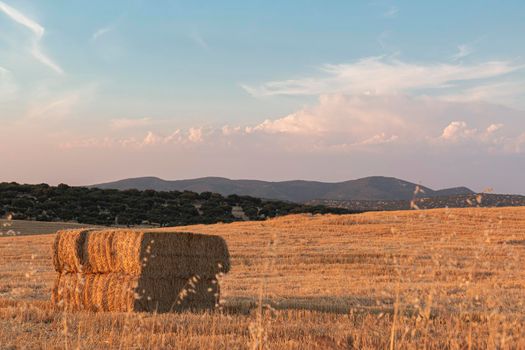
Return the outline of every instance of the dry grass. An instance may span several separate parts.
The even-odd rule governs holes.
[[[343,216],[290,216],[264,222],[247,222],[175,228],[180,231],[216,234],[226,239],[231,255],[232,271],[221,279],[223,302],[222,312],[169,314],[89,313],[65,313],[53,310],[49,301],[54,277],[51,255],[53,235],[0,238],[0,347],[61,348],[97,348],[144,349],[152,348],[289,349],[407,348],[412,349],[525,349],[525,208],[465,209],[369,213]]]

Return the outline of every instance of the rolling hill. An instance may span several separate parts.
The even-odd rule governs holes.
[[[231,194],[246,195],[261,198],[281,200],[295,202],[304,202],[317,199],[334,200],[408,200],[412,198],[417,184],[391,177],[375,176],[341,182],[333,183],[297,180],[291,181],[273,182],[254,180],[235,180],[219,177],[206,177],[194,179],[169,181],[154,177],[143,177],[127,179],[89,186],[104,189],[116,189],[121,190],[132,189],[145,190],[150,189],[158,191],[175,191],[214,192],[226,196]],[[474,194],[474,192],[465,187],[460,187],[438,190],[434,190],[423,186],[419,187],[425,192],[418,196],[433,197]]]

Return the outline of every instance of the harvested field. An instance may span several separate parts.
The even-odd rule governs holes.
[[[522,349],[525,345],[525,243],[525,207],[484,209],[444,209],[421,211],[383,212],[336,216],[289,216],[263,222],[245,222],[170,228],[177,231],[220,235],[225,239],[231,255],[231,271],[221,279],[222,312],[168,314],[64,312],[53,310],[50,302],[54,276],[51,248],[54,235],[0,238],[0,343],[2,347],[61,348],[68,346],[90,349],[107,348],[188,348],[247,349],[260,348],[283,349],[383,349],[388,347],[407,349]]]

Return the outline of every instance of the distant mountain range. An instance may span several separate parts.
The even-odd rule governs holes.
[[[391,177],[374,176],[359,179],[333,183],[297,180],[291,181],[272,182],[255,180],[235,180],[219,177],[207,177],[194,179],[169,181],[154,177],[143,177],[127,179],[89,186],[104,189],[110,189],[125,190],[130,189],[145,190],[149,189],[159,191],[176,191],[213,192],[226,196],[231,194],[244,195],[266,199],[274,199],[295,202],[305,202],[314,200],[412,200],[417,184]],[[464,195],[469,195],[475,193],[467,187],[459,187],[435,190],[423,186],[419,186],[423,192],[418,194],[418,197],[438,197]]]

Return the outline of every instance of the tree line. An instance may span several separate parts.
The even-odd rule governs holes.
[[[236,195],[223,196],[219,194],[210,192],[172,191],[167,192],[150,190],[118,190],[68,186],[64,183],[54,187],[47,184],[32,185],[0,182],[0,216],[10,215],[13,219],[26,220],[76,222],[84,224],[130,226],[149,224],[160,226],[173,226],[195,224],[208,224],[220,222],[231,222],[244,219],[258,220],[295,213],[308,213],[317,214],[334,213],[338,214],[356,212],[340,208],[330,208],[323,205],[308,205]],[[242,208],[243,216],[232,214],[232,207]]]

